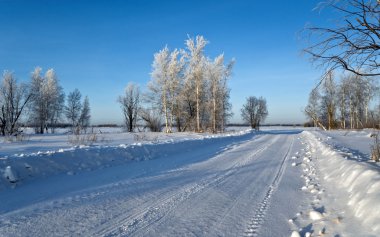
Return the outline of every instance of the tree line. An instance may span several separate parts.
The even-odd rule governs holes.
[[[313,62],[325,69],[325,73],[316,87],[310,92],[308,104],[305,109],[305,113],[315,126],[319,126],[325,129],[342,128],[349,128],[354,129],[368,127],[380,127],[380,107],[370,108],[379,92],[377,84],[380,66],[379,58],[380,48],[380,1],[346,0],[348,1],[326,1],[319,4],[318,9],[331,10],[340,15],[335,25],[330,27],[312,26],[306,26],[305,31],[308,36],[310,44],[304,50],[310,57]],[[337,81],[335,73],[341,73],[341,79]]]
[[[226,63],[223,53],[212,59],[206,56],[204,50],[208,42],[202,35],[185,40],[185,48],[171,50],[166,46],[154,55],[150,80],[147,86],[147,91],[142,93],[138,85],[134,83],[128,84],[123,95],[116,98],[122,109],[126,128],[130,132],[135,131],[139,121],[143,121],[146,127],[153,131],[161,131],[163,126],[164,132],[169,133],[175,131],[182,132],[186,131],[218,133],[223,132],[228,121],[233,116],[228,81],[232,74],[234,59]],[[83,99],[80,92],[77,88],[66,96],[53,69],[48,70],[43,74],[41,67],[37,67],[32,71],[30,82],[26,83],[19,83],[12,72],[5,71],[0,87],[0,130],[2,135],[13,135],[20,132],[21,118],[23,117],[26,124],[34,127],[36,133],[54,132],[56,126],[64,121],[70,124],[73,133],[78,134],[90,125],[90,108],[88,96]],[[268,115],[266,101],[263,97],[258,98],[250,96],[241,110],[242,119],[254,129],[259,129],[260,125]]]
[[[43,75],[41,67],[36,67],[31,74],[30,82],[26,83],[18,82],[13,72],[4,71],[0,87],[0,132],[2,136],[11,135],[15,135],[20,132],[21,120],[24,117],[25,123],[35,128],[35,132],[41,134],[49,131],[53,132],[57,125],[65,120],[70,123],[73,132],[79,133],[81,130],[85,130],[90,125],[90,106],[88,96],[83,101],[80,91],[76,89],[68,94],[67,100],[65,95],[54,70],[49,68]]]
[[[310,93],[308,103],[305,109],[305,113],[312,122],[313,126],[318,126],[326,130],[338,128],[346,129],[344,128],[356,129],[368,127],[375,128],[380,126],[380,107],[378,106],[371,109],[371,105],[379,92],[379,88],[374,78],[361,76],[353,73],[345,73],[338,81],[333,71],[329,71],[323,79],[321,85],[313,89]]]
[[[226,123],[232,116],[232,106],[230,102],[230,89],[227,84],[231,76],[234,63],[233,59],[226,64],[223,53],[212,59],[206,56],[204,50],[208,42],[202,35],[194,38],[188,38],[185,42],[185,49],[177,49],[171,50],[166,46],[154,55],[152,66],[151,79],[148,84],[146,93],[142,93],[137,85],[133,83],[128,84],[123,95],[118,98],[125,120],[125,124],[128,131],[133,132],[140,118],[151,131],[161,131],[161,124],[164,124],[164,132],[169,133],[175,128],[178,132],[188,131],[201,132],[208,131],[214,133],[224,131]],[[254,105],[247,105],[242,111],[243,119],[250,124],[252,128],[258,128],[260,123],[267,116],[266,101],[262,98],[249,97],[247,104],[254,99]],[[254,119],[250,118],[249,113],[253,113]]]

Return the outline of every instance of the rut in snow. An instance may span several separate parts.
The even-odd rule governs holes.
[[[238,171],[238,167],[244,166],[248,162],[256,157],[276,142],[276,138],[269,143],[266,143],[259,147],[244,160],[239,160],[225,172],[208,177],[199,182],[193,183],[183,187],[172,195],[157,200],[154,205],[152,205],[143,208],[133,216],[122,216],[117,220],[113,220],[113,226],[108,226],[101,230],[96,230],[95,233],[106,236],[126,236],[142,234],[149,231],[152,224],[157,224],[179,204],[194,195],[201,192],[207,188],[210,188],[215,186]],[[225,155],[223,152],[216,157]],[[239,149],[239,145],[234,148]]]
[[[285,168],[285,161],[287,160],[290,151],[293,146],[294,140],[292,137],[292,141],[285,155],[284,156],[279,169],[273,181],[269,187],[264,198],[258,205],[255,211],[255,214],[251,219],[245,232],[246,237],[247,236],[258,236],[258,233],[261,226],[264,220],[265,214],[267,209],[269,205],[270,200],[273,193],[277,187],[280,181]]]

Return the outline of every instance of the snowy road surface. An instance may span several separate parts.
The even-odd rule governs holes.
[[[380,224],[377,224],[380,177],[377,166],[355,161],[344,156],[350,155],[327,144],[334,139],[321,133],[291,129],[259,132],[248,132],[232,135],[150,144],[137,144],[103,147],[86,147],[57,152],[25,154],[2,158],[0,164],[18,172],[20,181],[14,187],[8,182],[7,186],[0,186],[0,236],[265,236],[351,236],[379,236]],[[368,192],[362,192],[363,186]]]
[[[287,199],[277,198],[277,205],[283,206],[281,214],[277,210],[270,213],[272,200],[277,192],[281,193],[281,183],[290,161],[289,156],[301,147],[295,143],[298,131],[278,131],[259,135],[248,134],[243,138],[216,148],[205,146],[191,147],[191,150],[179,150],[173,155],[160,159],[133,163],[135,173],[131,175],[125,174],[120,166],[107,168],[99,172],[95,171],[72,176],[60,177],[64,179],[70,178],[77,184],[67,184],[58,177],[54,181],[22,186],[13,191],[21,193],[43,191],[47,195],[28,198],[24,196],[7,201],[9,210],[0,217],[0,235],[9,236],[46,236],[52,234],[56,236],[209,236],[256,236],[266,226],[265,235],[274,236],[270,229],[271,224],[288,226],[288,216],[293,215],[297,202],[289,202],[288,198],[300,191],[295,188],[292,193],[286,190]],[[158,167],[165,162],[171,163],[171,165]],[[146,167],[151,167],[152,172],[146,172]],[[300,182],[298,178],[287,182]],[[67,187],[56,187],[57,183]],[[267,215],[272,217],[268,224]],[[192,162],[182,162],[183,158]],[[284,184],[283,189],[289,188]],[[139,170],[140,166],[145,167]]]

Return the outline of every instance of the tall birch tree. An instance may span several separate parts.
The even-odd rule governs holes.
[[[196,123],[195,132],[202,132],[201,115],[201,107],[203,104],[205,84],[205,67],[206,59],[204,55],[204,49],[208,42],[203,36],[196,36],[196,39],[188,38],[186,41],[187,50],[186,55],[188,62],[186,74],[186,82],[189,88],[194,88],[194,93],[193,97],[195,102]]]

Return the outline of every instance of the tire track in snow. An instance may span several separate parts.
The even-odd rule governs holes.
[[[265,215],[267,210],[269,206],[271,197],[278,185],[284,172],[285,167],[285,163],[293,146],[294,142],[294,137],[292,137],[292,140],[286,153],[283,158],[280,166],[273,181],[269,187],[264,198],[258,205],[255,211],[255,214],[251,219],[245,232],[245,236],[258,236],[258,233],[261,226],[264,220]]]
[[[58,209],[63,209],[80,207],[84,202],[93,202],[97,199],[104,199],[105,196],[108,196],[112,193],[121,196],[120,194],[124,189],[138,186],[142,182],[150,182],[163,177],[168,174],[162,174],[155,176],[145,177],[103,185],[98,187],[80,191],[72,193],[66,196],[46,201],[42,200],[42,201],[23,208],[0,215],[0,228],[8,225],[5,223],[21,223],[25,222],[25,218],[36,218],[52,212]],[[239,142],[234,145],[230,144],[218,154],[234,149],[239,146],[239,143],[243,144],[246,142]],[[254,137],[255,141],[262,139],[263,136]],[[171,170],[168,172],[176,172],[183,169],[177,169]],[[143,203],[151,203],[148,199]],[[19,212],[19,216],[13,216]],[[81,211],[88,211],[85,209]],[[12,221],[6,220],[11,219]]]
[[[150,199],[145,200],[137,206],[129,208],[124,212],[119,211],[118,214],[109,219],[105,219],[97,225],[92,222],[85,223],[81,230],[85,232],[72,232],[78,230],[72,229],[57,229],[55,233],[63,235],[75,235],[80,234],[88,236],[125,236],[134,235],[143,232],[147,229],[152,228],[153,224],[159,223],[182,202],[203,191],[219,184],[229,177],[236,173],[238,168],[245,165],[275,143],[277,138],[267,139],[266,135],[256,137],[252,140],[235,144],[231,149],[224,151],[205,161],[205,165],[199,167],[198,164],[192,166],[192,171],[200,171],[207,175],[200,180],[195,179],[187,185],[177,189],[162,190]],[[169,177],[173,170],[160,175],[125,181],[110,184],[70,194],[63,198],[55,199],[51,201],[39,203],[20,210],[23,214],[16,216],[10,223],[24,225],[26,220],[38,225],[50,218],[55,218],[65,225],[69,226],[80,224],[83,217],[90,216],[94,208],[101,208],[95,212],[101,213],[101,217],[107,217],[108,210],[112,211],[115,207],[113,201],[117,200],[120,205],[128,204],[128,200],[124,201],[125,195],[129,195],[130,191],[124,192],[127,187],[135,187],[142,183],[148,182],[155,182]],[[248,155],[232,161],[226,158],[228,153],[236,151],[245,146],[252,146],[253,143],[258,146]],[[221,166],[221,161],[228,161],[220,167],[216,172],[213,166],[218,162]],[[113,200],[108,201],[108,196],[113,196]],[[91,206],[87,207],[85,206],[91,202]],[[14,212],[6,214],[12,216]],[[58,220],[63,217],[64,219]]]
[[[113,220],[111,225],[107,224],[106,228],[92,232],[97,235],[102,236],[124,236],[139,235],[144,236],[144,234],[150,231],[154,224],[158,224],[162,221],[164,217],[175,209],[175,207],[192,196],[203,191],[208,188],[211,188],[217,185],[225,179],[237,172],[237,168],[243,166],[267,149],[277,141],[278,137],[274,137],[271,141],[263,144],[252,153],[245,159],[240,159],[224,172],[210,176],[198,182],[190,184],[176,192],[176,193],[167,197],[160,198],[151,205],[139,209],[137,213],[131,216],[120,216],[117,220]],[[227,152],[233,152],[234,150],[239,148],[246,143],[244,143]],[[225,153],[221,153],[212,159],[225,155]]]

